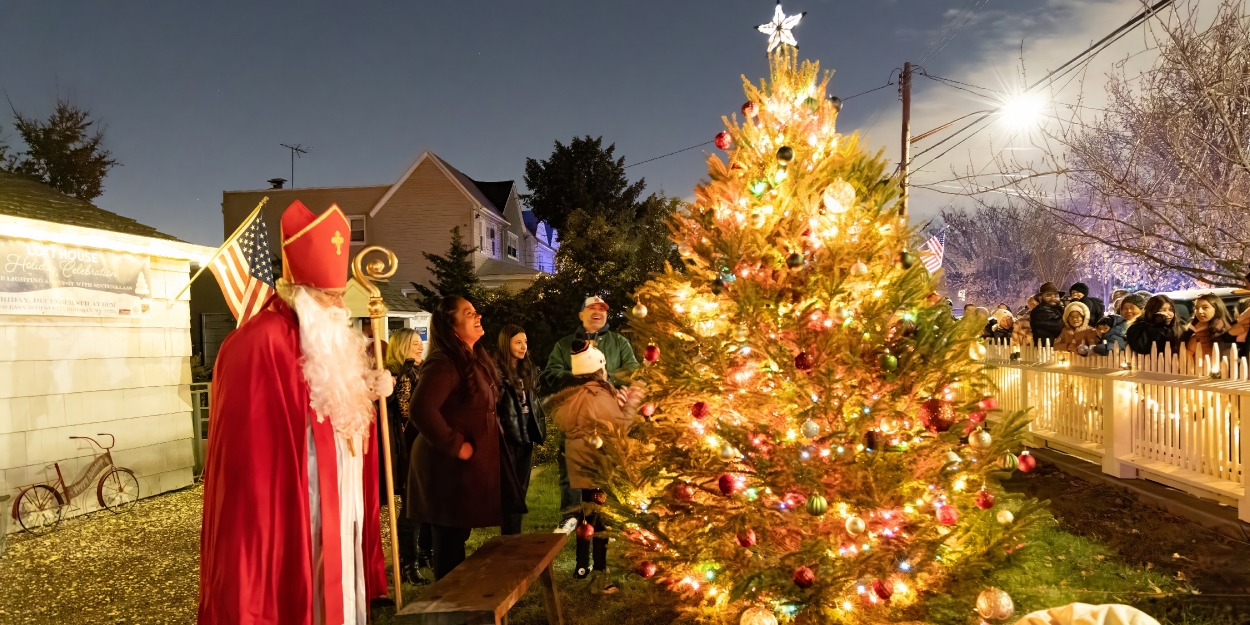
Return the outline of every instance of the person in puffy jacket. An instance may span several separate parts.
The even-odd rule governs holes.
[[[1094,328],[1100,339],[1100,343],[1090,348],[1094,354],[1104,356],[1108,354],[1125,350],[1127,346],[1125,334],[1129,323],[1123,318],[1117,315],[1108,315],[1099,320]]]
[[[1054,345],[1056,351],[1063,351],[1087,355],[1089,347],[1097,344],[1099,339],[1096,333],[1088,324],[1089,311],[1084,304],[1078,301],[1072,301],[1066,307],[1064,313],[1064,327]]]
[[[1157,353],[1163,353],[1166,347],[1171,347],[1172,353],[1176,353],[1182,334],[1182,324],[1171,299],[1167,295],[1157,294],[1148,300],[1140,318],[1130,325],[1127,332],[1127,344],[1137,354],[1150,355],[1153,348]]]
[[[523,328],[512,323],[503,327],[498,337],[496,357],[502,380],[496,411],[503,431],[502,462],[509,462],[513,468],[510,480],[503,480],[504,485],[513,489],[514,496],[525,501],[529,486],[534,445],[543,443],[546,433],[545,418],[541,404],[537,399],[538,372],[529,357],[527,336]],[[501,535],[521,534],[523,515],[514,512],[505,514],[501,526]]]
[[[607,537],[599,535],[607,528],[598,507],[606,501],[606,493],[597,487],[596,478],[612,467],[604,466],[607,456],[601,450],[605,437],[623,437],[637,418],[638,409],[645,393],[645,386],[638,382],[619,394],[606,375],[604,355],[590,342],[576,338],[570,346],[570,367],[573,377],[573,384],[545,400],[554,423],[566,436],[565,457],[570,486],[582,490],[582,511],[577,534],[575,576],[580,579],[588,577],[592,543],[594,553],[593,566],[596,571],[607,571]],[[591,541],[583,537],[588,534],[592,536]]]
[[[1063,329],[1064,324],[1063,319],[1064,310],[1060,303],[1060,296],[1057,286],[1052,282],[1047,282],[1042,285],[1038,295],[1039,304],[1029,313],[1030,325],[1034,343],[1040,346],[1048,344],[1053,345],[1058,338]]]

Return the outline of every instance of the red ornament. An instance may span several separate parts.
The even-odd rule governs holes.
[[[1018,459],[1018,467],[1021,472],[1030,472],[1037,466],[1037,460],[1026,451],[1021,454]]]
[[[590,540],[593,536],[595,532],[594,527],[588,523],[582,522],[577,526],[576,533],[579,540]]]
[[[758,107],[756,103],[751,101],[748,101],[742,105],[741,110],[744,116],[749,119],[757,115],[758,111]]]
[[[939,522],[944,525],[953,525],[957,523],[959,518],[958,510],[954,506],[948,505],[941,505],[936,512],[936,517]]]
[[[808,589],[814,584],[815,578],[814,572],[809,567],[797,567],[792,574],[792,579],[796,585],[803,589]]]
[[[694,488],[688,483],[684,482],[680,482],[673,485],[672,489],[672,493],[675,499],[685,502],[691,501],[694,495]]]
[[[995,496],[987,490],[983,489],[978,492],[975,500],[975,504],[979,509],[987,510],[993,507],[995,502]]]
[[[918,416],[920,421],[930,432],[937,433],[948,431],[956,421],[955,413],[951,403],[935,398],[931,398],[922,404]]]
[[[657,573],[658,569],[657,565],[650,561],[643,561],[638,566],[636,570],[639,575],[644,578],[651,578]]]
[[[987,416],[986,412],[982,411],[976,411],[969,414],[968,417],[971,422],[975,424],[980,424],[984,422]]]
[[[737,490],[738,486],[738,482],[736,478],[729,474],[723,474],[718,481],[718,486],[723,495],[729,496],[733,495]]]
[[[726,131],[720,131],[715,137],[714,141],[717,148],[724,150],[728,150],[732,144],[732,139]]]
[[[593,503],[598,504],[604,504],[606,501],[606,492],[598,489],[594,489],[591,496]]]
[[[872,587],[874,593],[881,599],[885,601],[889,601],[894,591],[893,586],[889,582],[878,579],[873,582]]]
[[[807,497],[801,493],[795,492],[791,492],[784,495],[783,502],[788,510],[802,507],[807,502]]]
[[[654,415],[657,409],[655,404],[651,403],[646,403],[648,404],[643,405],[641,409],[642,414],[646,417],[650,417]]]
[[[942,301],[942,297],[939,293],[935,292],[931,292],[926,298],[926,302],[930,305],[935,305]]]
[[[998,400],[992,396],[988,396],[981,399],[977,404],[979,409],[983,411],[990,411],[998,409],[999,405]]]
[[[707,417],[710,411],[710,410],[706,402],[695,402],[691,407],[691,415],[696,419],[703,419]]]
[[[814,362],[812,357],[804,351],[803,351],[794,357],[794,365],[797,370],[804,372],[810,372],[814,366]]]
[[[737,535],[737,541],[740,546],[744,548],[748,548],[754,546],[757,541],[757,537],[754,531],[750,529],[747,529]]]
[[[653,363],[658,361],[660,357],[660,349],[653,344],[646,346],[644,353],[644,359],[648,362]]]

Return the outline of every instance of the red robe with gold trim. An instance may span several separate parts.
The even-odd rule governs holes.
[[[210,406],[210,433],[206,458],[198,622],[202,625],[313,625],[314,601],[319,601],[324,624],[338,625],[344,622],[340,546],[338,491],[334,431],[329,419],[320,422],[310,406],[309,391],[300,366],[299,327],[292,308],[274,295],[263,310],[226,338],[217,357]],[[371,598],[387,594],[380,536],[378,483],[375,436],[370,436],[364,460],[364,505],[366,522],[362,532],[367,596]],[[313,560],[309,499],[307,433],[310,425],[319,467],[322,563],[317,568]],[[314,597],[313,570],[324,571],[322,597]]]

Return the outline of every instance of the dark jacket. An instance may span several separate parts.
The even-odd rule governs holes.
[[[613,385],[619,389],[629,384],[618,375],[630,372],[639,366],[631,344],[623,335],[609,330],[606,326],[598,332],[591,334],[580,328],[573,334],[562,338],[553,348],[545,368],[541,375],[540,390],[545,397],[568,387],[573,380],[571,368],[571,346],[574,339],[593,341],[597,349],[603,353],[606,361],[605,368]]]
[[[530,444],[540,444],[544,441],[546,432],[545,414],[542,405],[534,395],[534,391],[526,391],[504,381],[499,399],[497,410],[506,441],[511,444],[521,445]]]
[[[409,420],[409,408],[418,378],[418,369],[413,359],[408,359],[398,371],[390,371],[395,379],[394,390],[387,400],[387,416],[392,454],[392,474],[396,494],[403,495],[408,474],[409,455],[417,436],[417,429]],[[385,459],[384,454],[379,454],[380,475],[384,473]],[[381,424],[379,420],[377,431],[379,448],[383,440],[381,436]]]
[[[420,378],[410,407],[410,417],[420,433],[412,449],[405,504],[409,518],[441,526],[465,528],[499,526],[502,520],[500,443],[502,435],[496,412],[498,390],[488,374],[478,367],[463,378],[450,360],[436,355],[422,365]],[[459,460],[458,455],[463,442],[469,442],[475,450],[469,460]]]
[[[1111,328],[1103,335],[1101,343],[1090,348],[1094,354],[1105,356],[1113,352],[1122,351],[1127,348],[1126,333],[1128,326],[1127,320],[1117,315],[1109,315],[1114,322]]]
[[[1058,304],[1050,305],[1043,302],[1039,304],[1029,313],[1030,325],[1034,343],[1042,346],[1042,341],[1048,339],[1052,346],[1063,330],[1063,315],[1064,307]]]
[[[1153,346],[1157,353],[1163,353],[1165,349],[1173,341],[1169,327],[1153,324],[1139,317],[1128,329],[1126,335],[1128,347],[1137,354],[1149,355]],[[1176,353],[1175,344],[1171,352]]]
[[[1084,304],[1089,311],[1089,319],[1088,321],[1091,326],[1103,317],[1105,313],[1105,303],[1099,298],[1086,295],[1079,299],[1072,299],[1069,301],[1076,301]]]

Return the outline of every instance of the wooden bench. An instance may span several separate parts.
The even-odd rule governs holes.
[[[541,583],[549,625],[564,625],[553,577],[552,562],[566,544],[569,535],[561,533],[497,536],[484,544],[451,572],[434,584],[421,599],[404,606],[397,614],[393,622],[397,624],[448,625],[507,625],[507,612],[526,592],[537,578]]]

